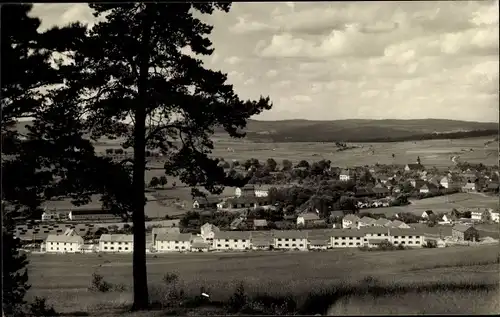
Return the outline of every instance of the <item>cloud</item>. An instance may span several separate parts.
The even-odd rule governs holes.
[[[214,29],[210,37],[216,53],[210,57],[201,57],[211,68],[225,72],[237,93],[243,98],[257,98],[261,95],[270,95],[274,109],[260,114],[259,119],[286,119],[295,118],[318,119],[375,118],[441,118],[488,121],[498,120],[499,56],[499,40],[498,1],[408,1],[404,2],[300,2],[234,3],[230,12],[202,16]],[[63,24],[77,20],[93,22],[91,12],[85,4],[36,4],[32,14],[42,17],[42,26]]]
[[[232,56],[227,58],[226,57],[225,62],[231,65],[235,65],[241,62],[242,60],[242,59],[236,56]]]

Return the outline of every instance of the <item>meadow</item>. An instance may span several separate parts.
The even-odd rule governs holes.
[[[335,143],[310,142],[276,143],[258,143],[243,139],[236,140],[220,137],[213,137],[214,143],[213,157],[222,157],[226,160],[234,160],[244,161],[250,158],[255,158],[262,160],[273,157],[279,164],[284,158],[298,164],[299,160],[315,161],[326,159],[332,161],[332,166],[347,167],[355,165],[359,166],[379,164],[399,164],[403,165],[415,162],[418,155],[421,159],[422,164],[430,167],[445,168],[453,165],[452,156],[458,156],[460,161],[466,161],[470,163],[481,163],[487,165],[498,165],[498,148],[495,143],[485,146],[485,142],[489,141],[493,138],[474,138],[450,140],[429,140],[410,142],[366,143],[348,143],[358,148],[338,152]],[[96,145],[96,151],[104,154],[106,148],[114,148],[119,147],[119,143],[115,141]]]
[[[148,276],[152,301],[164,299],[165,284],[162,280],[166,273],[176,273],[179,278],[179,286],[189,295],[199,295],[203,286],[213,301],[226,301],[240,281],[244,282],[246,292],[251,295],[265,292],[272,295],[289,295],[303,305],[308,293],[341,285],[355,284],[369,277],[384,285],[397,285],[417,290],[419,285],[477,285],[493,285],[499,283],[498,245],[471,247],[452,247],[444,249],[426,249],[384,252],[364,252],[357,250],[335,250],[328,252],[261,252],[159,255],[148,257]],[[131,255],[107,255],[85,254],[65,255],[31,254],[29,267],[30,281],[33,285],[27,296],[45,296],[58,312],[69,312],[82,311],[91,314],[125,307],[131,303],[131,276],[132,272]],[[102,275],[107,282],[122,286],[124,290],[105,293],[95,293],[88,290],[93,272]],[[476,304],[470,301],[462,303],[463,312],[469,312]],[[333,305],[333,309],[347,309]],[[439,312],[429,309],[428,313]],[[484,295],[477,300],[485,300]]]

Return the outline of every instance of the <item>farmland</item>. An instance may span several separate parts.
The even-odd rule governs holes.
[[[278,163],[285,159],[296,163],[301,160],[316,161],[323,159],[331,160],[333,166],[346,167],[355,165],[359,166],[379,164],[402,164],[413,163],[419,155],[425,166],[443,168],[453,165],[451,158],[458,155],[459,160],[471,163],[481,163],[487,165],[498,165],[498,147],[492,144],[486,147],[484,143],[491,140],[491,138],[477,138],[450,140],[430,140],[410,142],[366,143],[349,144],[358,148],[338,152],[334,143],[311,142],[277,143],[256,143],[246,140],[232,140],[228,138],[214,138],[214,144],[213,157],[222,157],[227,160],[238,160],[243,161],[253,157],[262,160],[273,157]],[[106,148],[119,147],[118,143],[114,142],[95,146],[98,153],[104,153]],[[162,170],[153,171],[149,173],[162,173]]]
[[[452,283],[493,284],[499,281],[497,258],[498,254],[498,245],[472,247],[454,247],[443,249],[427,249],[386,252],[363,252],[356,250],[336,250],[328,252],[300,253],[289,252],[283,253],[278,252],[187,254],[160,255],[148,258],[148,269],[152,300],[158,298],[163,283],[161,278],[167,273],[175,272],[180,278],[181,287],[189,294],[199,294],[200,287],[205,287],[213,300],[227,300],[228,296],[233,292],[238,281],[244,281],[246,291],[251,294],[265,291],[271,294],[282,294],[286,291],[291,293],[299,303],[308,292],[322,288],[327,288],[340,283],[354,283],[370,275],[383,283],[403,285],[418,283]],[[90,313],[120,307],[131,303],[130,278],[132,272],[131,255],[88,255],[80,254],[63,256],[59,255],[42,255],[32,254],[30,258],[29,274],[32,286],[28,296],[44,296],[60,312],[84,311]],[[103,276],[105,280],[115,284],[122,284],[128,289],[122,292],[94,293],[87,291],[94,271]],[[462,312],[471,311],[476,304],[468,302]]]

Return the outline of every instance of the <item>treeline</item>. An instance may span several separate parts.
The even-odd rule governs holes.
[[[334,133],[328,133],[328,131],[317,131],[313,129],[308,133],[295,133],[290,131],[266,135],[259,134],[254,132],[248,132],[247,137],[257,142],[325,142],[332,143],[341,141],[350,142],[398,142],[445,139],[457,139],[481,137],[496,135],[498,134],[498,129],[486,129],[467,131],[439,133],[430,133],[420,134],[413,131],[399,131],[392,129],[387,129],[387,131],[378,131],[374,132],[366,128],[356,133],[338,131]]]

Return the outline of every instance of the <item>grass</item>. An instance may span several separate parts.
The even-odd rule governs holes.
[[[495,266],[498,254],[498,245],[469,248],[465,247],[438,249],[409,250],[393,252],[361,252],[357,250],[337,250],[329,252],[309,253],[253,253],[231,254],[218,253],[210,254],[182,254],[162,255],[148,258],[148,277],[152,300],[161,298],[164,275],[173,271],[179,276],[180,286],[189,296],[200,295],[200,287],[204,287],[214,301],[227,301],[236,287],[238,281],[244,281],[245,291],[252,297],[265,291],[271,296],[284,295],[285,290],[302,306],[311,290],[326,290],[357,281],[363,276],[372,276],[381,283],[403,285],[443,283],[448,284],[487,285],[499,282],[498,265]],[[53,305],[57,312],[70,312],[74,311],[97,312],[107,309],[115,309],[129,305],[132,299],[131,286],[131,255],[105,255],[101,257],[94,255],[31,255],[29,271],[32,285],[29,296],[47,297],[49,305]],[[120,292],[94,293],[88,291],[94,271],[103,276],[107,282],[118,285],[124,284],[125,290]]]
[[[334,143],[309,142],[279,143],[256,143],[246,140],[235,140],[227,138],[216,138],[214,146],[213,157],[223,157],[227,160],[235,159],[243,161],[253,157],[263,161],[271,157],[280,163],[284,159],[297,163],[301,160],[316,161],[322,159],[328,159],[332,161],[332,166],[346,167],[352,165],[354,161],[359,166],[379,164],[407,164],[415,161],[418,155],[425,166],[435,166],[439,168],[452,166],[451,156],[459,155],[461,160],[473,163],[482,163],[486,165],[498,165],[498,148],[494,146],[484,147],[485,142],[491,140],[491,136],[485,138],[475,138],[451,140],[429,140],[412,142],[378,143],[358,143],[359,148],[338,153]],[[96,146],[96,152],[104,152],[106,148],[116,147],[114,143]],[[148,177],[162,175],[162,170],[148,170]],[[371,155],[371,147],[375,152]],[[228,148],[234,150],[228,152]],[[395,159],[391,155],[395,153]],[[468,151],[473,148],[472,152]]]

